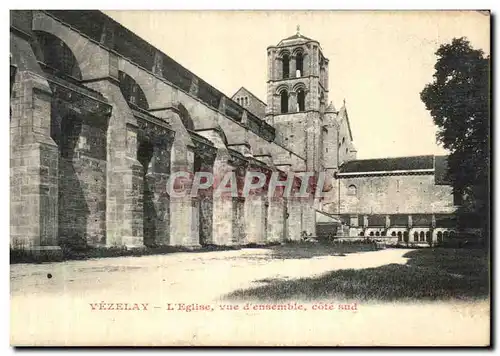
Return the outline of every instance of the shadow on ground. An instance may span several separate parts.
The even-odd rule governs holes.
[[[77,249],[64,246],[63,245],[59,253],[55,254],[50,251],[41,251],[35,254],[22,250],[10,250],[10,264],[25,263],[37,263],[56,262],[72,260],[85,260],[99,258],[130,257],[135,257],[170,254],[181,252],[200,253],[218,251],[227,251],[241,249],[237,246],[226,246],[206,245],[197,249],[187,247],[177,246],[152,246],[128,249],[125,247],[89,247]]]
[[[178,246],[149,246],[145,247],[128,249],[124,247],[92,247],[76,248],[69,246],[63,246],[59,252],[54,255],[51,250],[45,251],[41,251],[34,255],[28,251],[11,249],[10,254],[10,264],[23,263],[35,263],[56,262],[68,260],[85,260],[97,258],[128,257],[134,257],[169,254],[181,252],[200,253],[219,251],[225,251],[240,250],[244,248],[250,248],[266,249],[272,252],[267,256],[250,255],[242,258],[253,259],[288,259],[309,258],[323,256],[344,256],[348,253],[371,251],[377,250],[376,244],[369,242],[349,244],[297,242],[290,242],[285,244],[263,245],[258,245],[254,244],[248,245],[225,246],[209,245],[205,245],[199,248],[193,248]]]
[[[243,290],[237,290],[225,296],[226,300],[245,300],[276,301],[334,299],[358,301],[434,300],[483,298],[489,295],[488,253],[482,249],[463,249],[429,248],[410,251],[403,256],[410,259],[405,265],[397,264],[390,264],[375,268],[336,270],[317,277],[291,280],[276,279],[256,281],[265,285]]]

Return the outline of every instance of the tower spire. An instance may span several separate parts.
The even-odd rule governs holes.
[[[299,37],[300,35],[300,25],[297,25],[296,30],[297,28],[297,33],[296,33]]]

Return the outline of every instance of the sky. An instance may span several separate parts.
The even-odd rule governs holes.
[[[266,48],[295,33],[298,24],[302,35],[319,41],[324,54],[329,60],[329,99],[339,110],[345,98],[354,142],[358,152],[358,159],[448,153],[436,143],[436,128],[419,95],[424,86],[432,81],[436,59],[435,53],[440,44],[450,42],[455,37],[467,37],[474,48],[479,48],[490,54],[490,18],[475,11],[239,11],[141,11],[121,10],[104,12],[161,50],[186,68],[230,97],[243,85],[266,103],[267,57]]]

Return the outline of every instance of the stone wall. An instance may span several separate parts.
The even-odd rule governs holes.
[[[454,210],[452,191],[452,186],[435,185],[433,173],[425,175],[398,175],[353,177],[340,179],[340,213],[365,214],[387,214],[436,213],[450,213]],[[356,195],[351,195],[353,190],[355,186]]]

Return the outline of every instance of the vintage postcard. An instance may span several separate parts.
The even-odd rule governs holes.
[[[490,336],[490,35],[490,12],[486,11],[171,11],[10,10],[10,341],[13,346],[490,346]]]

